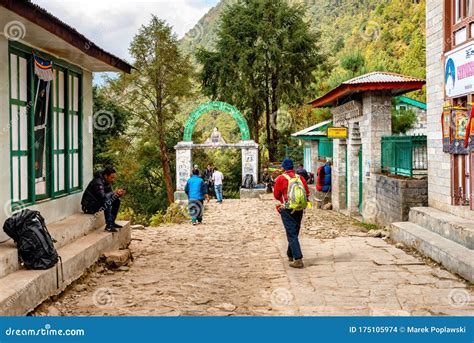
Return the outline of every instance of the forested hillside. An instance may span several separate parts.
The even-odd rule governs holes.
[[[385,70],[425,78],[425,0],[289,0],[293,4],[298,3],[307,8],[307,18],[313,29],[320,32],[321,50],[326,56],[329,63],[327,70],[318,74],[318,83],[314,85],[315,96],[323,93],[335,86],[340,82],[352,77],[372,70]],[[187,33],[180,43],[183,50],[192,55],[199,46],[212,50],[216,38],[220,16],[228,5],[236,2],[236,0],[222,0],[205,15],[191,31]],[[411,95],[424,101],[424,92],[419,92]]]

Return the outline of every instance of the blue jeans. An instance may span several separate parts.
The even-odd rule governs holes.
[[[281,209],[280,213],[286,232],[288,243],[287,256],[290,258],[299,259],[303,258],[300,245],[298,238],[301,226],[301,223],[303,215],[303,211],[292,211],[294,210]]]
[[[192,223],[198,222],[201,223],[202,221],[203,214],[204,210],[204,205],[203,200],[193,199],[188,201],[188,210],[190,215],[192,219]]]
[[[104,206],[104,214],[106,222],[106,224],[114,224],[119,210],[120,204],[120,199],[115,193],[110,196],[107,197]]]
[[[222,191],[222,184],[220,185],[215,185],[215,189],[216,197],[218,202],[222,202],[223,198]]]

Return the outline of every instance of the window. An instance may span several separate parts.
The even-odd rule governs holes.
[[[17,42],[10,42],[10,108],[11,124],[10,128],[11,138],[11,195],[12,203],[35,203],[40,199],[52,198],[78,190],[82,188],[82,86],[82,77],[81,72],[61,61],[53,60],[53,81],[46,87],[50,87],[49,97],[45,98],[48,104],[46,113],[40,124],[35,116],[35,97],[38,89],[39,81],[34,72],[34,67],[31,49]],[[44,136],[42,149],[38,149],[37,139]]]
[[[24,54],[10,54],[10,112],[11,154],[11,196],[13,203],[24,202],[29,202],[31,199],[31,184],[29,176],[31,153],[28,130],[29,124],[29,113],[31,109],[31,95],[28,86],[28,82],[31,76],[31,70]]]
[[[79,75],[73,73],[69,73],[69,83],[68,90],[69,88],[68,115],[69,130],[68,141],[68,150],[69,154],[68,158],[69,164],[69,184],[71,189],[76,189],[80,187],[80,148],[79,150],[80,143],[81,129],[79,124],[81,124],[79,103],[80,89]]]
[[[468,41],[474,40],[473,30],[474,16],[474,0],[445,0],[445,11],[447,19],[445,23],[446,46],[445,51],[448,51]]]
[[[455,23],[457,23],[461,21],[462,17],[462,10],[461,12],[462,6],[462,0],[455,0]]]

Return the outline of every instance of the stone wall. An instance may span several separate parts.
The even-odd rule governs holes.
[[[403,179],[381,174],[375,174],[375,201],[370,201],[367,205],[366,210],[371,212],[375,223],[381,225],[387,225],[393,222],[408,221],[408,216],[410,207],[423,207],[428,205],[428,181],[426,178],[422,179]]]
[[[442,152],[442,132],[440,120],[444,99],[444,67],[443,62],[444,38],[443,21],[444,7],[443,0],[427,0],[426,11],[427,11],[426,32],[426,44],[427,84],[426,88],[427,96],[427,121],[428,173],[429,205],[442,210],[449,210],[451,201],[450,190],[450,155]]]

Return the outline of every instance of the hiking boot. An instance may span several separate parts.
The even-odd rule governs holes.
[[[294,258],[292,257],[288,257],[289,262],[293,262],[294,260]]]
[[[123,226],[116,223],[113,223],[112,226],[117,229],[123,228]]]
[[[303,268],[304,266],[303,260],[302,259],[298,259],[291,262],[290,262],[289,266],[293,268]]]
[[[108,225],[105,227],[105,231],[110,232],[118,232],[118,230],[112,225]]]

